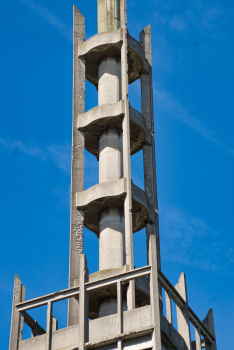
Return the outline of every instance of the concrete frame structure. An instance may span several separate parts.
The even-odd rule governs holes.
[[[71,197],[70,255],[69,274],[69,288],[61,291],[30,300],[25,301],[25,289],[17,275],[15,276],[10,343],[9,350],[53,350],[116,349],[120,350],[167,349],[189,350],[196,349],[216,350],[216,342],[212,309],[202,323],[188,305],[188,301],[185,274],[181,274],[177,285],[174,288],[161,271],[155,155],[152,76],[151,29],[148,25],[140,34],[140,42],[130,36],[127,29],[126,0],[98,0],[98,34],[85,41],[85,19],[74,5],[73,107]],[[84,225],[99,237],[99,272],[89,275],[86,258],[83,252],[83,229]],[[133,248],[133,233],[140,230],[146,226],[147,252],[147,266],[138,269],[134,269]],[[99,164],[99,183],[84,192],[84,148],[97,157]],[[143,149],[145,192],[132,183],[130,156]],[[142,114],[131,107],[128,98],[128,85],[137,79],[141,79]],[[68,327],[58,330],[58,323],[52,312],[54,303],[68,298]],[[95,85],[98,91],[98,106],[85,113],[85,78]],[[47,304],[47,326],[45,330],[28,314],[28,310]],[[32,329],[32,338],[22,340],[24,322]],[[178,331],[173,327],[172,312],[172,302],[176,303]],[[190,322],[195,328],[196,341],[191,343]],[[166,318],[163,314],[162,300],[162,290],[165,290]]]

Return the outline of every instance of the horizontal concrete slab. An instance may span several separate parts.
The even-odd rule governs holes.
[[[78,117],[77,128],[85,133],[85,147],[90,153],[94,155],[99,159],[99,138],[102,132],[108,128],[113,128],[122,129],[122,120],[125,110],[124,102],[123,100],[116,103],[98,106],[93,108],[87,112],[79,115]],[[150,131],[147,128],[142,114],[135,109],[130,106],[129,110],[130,118],[130,139],[131,155],[134,154],[143,148],[143,145],[150,145],[151,139]]]
[[[84,224],[87,228],[95,233],[96,233],[99,238],[99,218],[102,211],[110,207],[117,207],[124,208],[124,200],[127,190],[127,180],[123,178],[119,180],[101,183],[94,186],[85,191],[77,192],[76,197],[76,208],[84,210]],[[134,232],[144,228],[147,223],[154,223],[154,211],[147,199],[144,191],[132,183],[132,197],[133,207],[132,211],[133,215],[133,228]]]
[[[108,57],[113,57],[120,58],[121,54],[121,47],[123,40],[123,31],[120,27],[120,29],[113,31],[100,33],[93,36],[85,42],[79,44],[78,51],[78,57],[84,59],[86,63],[86,79],[96,86],[98,89],[98,67],[99,63],[103,58]],[[140,78],[141,73],[147,74],[149,71],[149,64],[145,57],[142,49],[140,43],[128,34],[128,74],[129,84]]]

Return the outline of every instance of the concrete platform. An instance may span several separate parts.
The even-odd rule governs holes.
[[[91,154],[95,155],[98,160],[99,158],[99,139],[100,135],[105,129],[112,128],[117,128],[122,130],[122,120],[124,113],[124,102],[123,100],[116,103],[105,105],[101,105],[93,108],[87,112],[79,115],[78,118],[77,128],[85,133],[85,147]],[[130,118],[130,136],[131,156],[143,148],[143,145],[150,145],[151,139],[150,131],[147,128],[142,114],[132,107],[130,106],[129,110]]]
[[[93,36],[85,42],[79,44],[78,49],[78,57],[85,60],[86,66],[86,79],[93,84],[94,84],[98,90],[98,67],[99,63],[103,58],[108,57],[114,57],[116,58],[121,56],[121,47],[123,40],[123,29],[119,29],[111,32],[105,32],[97,34]],[[146,59],[140,43],[128,34],[128,74],[129,84],[140,78],[141,73],[147,74],[149,71],[149,64]]]
[[[119,180],[101,183],[94,186],[85,191],[79,192],[76,193],[76,208],[84,210],[84,223],[85,227],[94,232],[99,238],[99,223],[100,219],[99,217],[102,211],[110,207],[117,207],[124,208],[124,200],[127,190],[127,182],[125,178]],[[132,199],[133,207],[132,211],[133,215],[133,231],[136,232],[144,228],[147,223],[154,223],[154,210],[147,200],[145,192],[132,183]]]

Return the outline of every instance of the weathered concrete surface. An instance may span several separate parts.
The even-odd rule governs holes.
[[[115,128],[109,128],[103,132],[100,136],[99,143],[99,183],[118,180],[123,178],[123,162],[122,139],[122,131]]]
[[[98,0],[98,33],[105,32],[109,32],[120,28],[120,0]]]
[[[123,40],[125,36],[123,29],[119,29],[114,31],[109,32],[105,32],[95,35],[83,43],[79,44],[78,54],[79,58],[85,59],[86,65],[86,79],[96,86],[98,90],[98,67],[100,62],[107,57],[114,57],[117,59],[121,57],[121,48]],[[139,42],[126,33],[127,46],[128,52],[127,60],[128,66],[128,71],[127,82],[130,84],[136,80],[139,79],[142,73],[147,74],[149,71],[149,65],[146,59],[145,59],[143,51]]]
[[[122,121],[125,109],[125,105],[123,99],[120,102],[102,105],[93,108],[87,112],[78,116],[78,129],[84,132],[85,138],[85,148],[99,159],[99,138],[103,131],[109,128],[117,128],[118,130],[122,130]],[[129,104],[130,124],[130,142],[131,156],[143,148],[143,145],[150,145],[151,139],[151,135],[150,131],[146,128],[145,120],[140,112],[133,108]]]
[[[10,341],[9,350],[18,350],[19,344],[19,343],[22,339],[23,332],[23,328],[24,320],[23,315],[20,314],[16,308],[15,305],[25,300],[25,293],[26,291],[24,286],[22,285],[18,275],[15,275],[14,282],[13,298],[12,309],[11,327],[10,336]]]
[[[79,336],[77,333],[77,339],[79,346],[79,350],[85,350],[85,343],[88,339],[88,297],[85,286],[85,283],[88,282],[89,275],[86,258],[84,254],[80,254],[80,268],[79,289]]]
[[[84,222],[83,212],[76,209],[76,192],[83,191],[84,187],[84,137],[83,132],[77,129],[77,123],[78,115],[84,113],[85,109],[85,66],[84,61],[78,58],[78,47],[79,43],[83,42],[85,38],[85,21],[83,16],[78,9],[74,5],[73,10],[73,21],[74,25],[73,32],[73,113],[72,136],[72,154],[71,177],[71,203],[70,226],[70,245],[69,268],[69,287],[73,287],[75,279],[79,278],[79,254],[83,254],[83,220]],[[72,325],[78,323],[78,304],[75,298],[69,299],[68,312],[68,325]]]
[[[188,301],[187,294],[186,278],[184,273],[182,273],[177,284],[176,284],[175,288],[184,300],[185,304],[182,310],[177,306],[176,305],[177,315],[177,319],[178,331],[184,340],[185,344],[185,350],[191,350],[191,339],[189,321]]]
[[[122,99],[121,82],[121,65],[120,58],[116,57],[106,57],[100,62],[98,70],[98,105],[116,103]]]
[[[119,208],[109,208],[101,213],[100,218],[100,225],[99,248],[99,270],[103,270],[108,269],[117,268],[125,265],[125,260],[124,237],[124,218],[123,211]]]
[[[156,178],[156,170],[155,151],[154,128],[153,101],[152,73],[152,63],[151,40],[151,27],[147,26],[140,34],[140,40],[142,48],[149,63],[149,75],[141,74],[141,84],[142,106],[142,114],[145,119],[146,124],[147,128],[151,133],[151,146],[143,146],[144,170],[145,190],[149,203],[154,207],[155,213],[155,222],[153,232],[156,236],[157,240],[156,242],[157,248],[157,263],[159,270],[161,267],[159,234],[158,215],[157,185]],[[147,239],[149,239],[149,232],[147,232]]]
[[[65,328],[52,332],[52,349],[50,350],[60,350],[64,349],[68,350],[72,350],[76,347],[78,347],[78,334],[79,328],[78,324],[76,325]],[[46,334],[39,336],[21,341],[20,340],[19,346],[19,350],[40,350],[45,349],[46,338]]]
[[[84,225],[90,230],[97,234],[98,238],[100,232],[99,221],[101,212],[108,208],[113,207],[124,208],[125,197],[127,190],[126,179],[124,178],[119,180],[101,183],[92,187],[85,191],[77,193],[77,199],[76,206],[84,211]],[[149,223],[153,223],[154,216],[154,212],[147,199],[144,191],[132,183],[132,187],[131,200],[132,198],[131,220],[133,227],[133,233],[144,228]],[[129,243],[126,244],[129,248]]]
[[[203,321],[204,326],[205,326],[213,337],[214,339],[211,345],[208,341],[205,341],[206,349],[211,350],[217,350],[216,340],[215,331],[214,322],[213,311],[214,310],[210,309],[206,317]]]
[[[108,315],[116,314],[117,312],[117,303],[116,298],[107,298],[100,304],[99,313],[99,317],[104,317]],[[122,306],[122,310],[125,311],[127,310],[127,304],[126,300],[123,300]],[[120,316],[118,314],[118,320],[120,320]],[[119,325],[119,330],[120,328],[120,323]]]

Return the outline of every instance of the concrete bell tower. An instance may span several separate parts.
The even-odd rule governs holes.
[[[183,272],[174,288],[161,271],[160,254],[155,154],[152,78],[151,27],[147,26],[140,34],[140,41],[135,40],[127,31],[126,0],[98,0],[98,33],[85,42],[85,19],[74,5],[73,12],[73,106],[70,239],[69,284],[68,289],[25,301],[25,288],[16,274],[15,278],[10,343],[9,350],[71,350],[98,349],[115,350],[172,349],[185,350],[200,349],[216,350],[216,342],[212,309],[202,322],[189,306],[185,276]],[[99,266],[96,273],[89,275],[86,258],[83,252],[83,230],[84,226],[99,237]],[[84,192],[84,148],[99,160],[99,183]],[[135,269],[133,254],[133,233],[146,227],[147,266]],[[131,178],[131,155],[143,149],[145,192],[136,186]],[[68,298],[68,323],[66,328],[58,329],[58,323],[53,312],[53,303]],[[128,86],[137,79],[141,79],[141,112],[131,107],[128,97]],[[85,113],[85,78],[94,85],[98,92],[98,105]],[[47,304],[47,326],[45,331],[28,313],[32,309]],[[25,322],[32,330],[32,338],[23,340],[23,326]],[[177,317],[177,329],[173,326],[172,313],[172,302],[176,303]],[[194,326],[196,341],[191,342],[190,323]],[[167,314],[163,315],[163,295]]]

